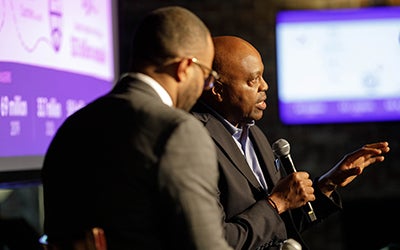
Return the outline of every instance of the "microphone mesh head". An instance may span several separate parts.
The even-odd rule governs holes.
[[[285,156],[289,155],[290,151],[290,144],[284,139],[279,139],[272,144],[272,149],[275,155],[276,156],[278,157]]]

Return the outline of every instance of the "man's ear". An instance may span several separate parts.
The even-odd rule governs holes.
[[[222,102],[223,100],[223,85],[217,82],[216,82],[212,88],[211,91],[212,95],[218,102]]]
[[[184,58],[177,62],[176,73],[176,80],[179,82],[185,81],[188,77],[188,71],[190,67],[193,62],[188,58]]]

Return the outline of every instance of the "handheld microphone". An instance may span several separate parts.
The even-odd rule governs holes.
[[[280,166],[284,168],[287,174],[289,174],[293,172],[297,172],[291,157],[290,154],[290,146],[288,142],[284,139],[279,139],[272,144],[272,149],[279,162]],[[310,202],[307,202],[306,207],[303,207],[308,216],[308,219],[312,222],[316,220],[317,220],[317,218]]]

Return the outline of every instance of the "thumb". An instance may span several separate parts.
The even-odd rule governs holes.
[[[360,167],[353,167],[355,168],[351,168],[346,171],[346,172],[348,176],[355,175],[360,175],[362,172],[362,168]]]

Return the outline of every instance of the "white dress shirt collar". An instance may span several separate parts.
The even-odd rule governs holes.
[[[171,107],[173,106],[173,103],[171,98],[167,91],[156,81],[154,79],[147,75],[142,73],[134,72],[136,73],[128,73],[128,75],[132,77],[142,81],[149,85],[149,86],[153,88],[160,97],[163,103]]]

